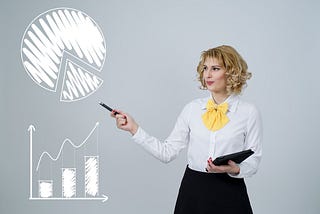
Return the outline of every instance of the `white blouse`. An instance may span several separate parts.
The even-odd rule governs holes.
[[[230,95],[224,102],[228,103],[228,109],[227,114],[229,121],[222,129],[215,131],[208,130],[203,123],[201,117],[206,111],[206,106],[207,102],[211,97],[196,99],[185,106],[177,120],[174,128],[168,138],[163,142],[150,135],[139,126],[137,133],[131,138],[154,156],[163,162],[167,163],[176,158],[180,151],[184,148],[188,146],[188,165],[191,169],[204,172],[207,165],[207,160],[211,157],[214,159],[219,156],[250,149],[255,153],[240,164],[238,164],[241,172],[237,175],[228,174],[233,177],[240,178],[249,177],[256,173],[262,156],[262,123],[260,115],[257,109],[254,105],[240,100],[239,95]]]

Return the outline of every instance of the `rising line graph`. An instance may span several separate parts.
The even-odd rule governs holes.
[[[69,139],[68,138],[64,140],[61,146],[57,155],[56,154],[56,158],[52,157],[47,151],[45,151],[41,154],[37,164],[36,171],[40,170],[39,169],[40,163],[45,154],[46,155],[53,161],[57,161],[59,158],[62,152],[64,145],[67,143],[71,144],[73,148],[77,148],[75,149],[82,147],[87,141],[95,130],[99,125],[98,121],[90,132],[88,136],[83,141],[80,145],[76,145]]]

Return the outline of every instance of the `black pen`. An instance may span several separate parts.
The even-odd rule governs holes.
[[[114,115],[120,114],[116,111],[115,111],[110,107],[102,102],[99,102],[99,104],[111,112],[113,112]]]

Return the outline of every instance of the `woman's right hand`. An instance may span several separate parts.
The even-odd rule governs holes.
[[[110,115],[112,117],[116,119],[116,124],[118,128],[123,130],[128,131],[133,135],[137,132],[139,126],[138,125],[135,121],[130,115],[123,112],[119,110],[113,110]],[[114,113],[117,112],[117,114]]]

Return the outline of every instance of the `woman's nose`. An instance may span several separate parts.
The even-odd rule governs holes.
[[[208,71],[204,73],[204,77],[207,78],[211,78],[212,76],[212,72]]]

